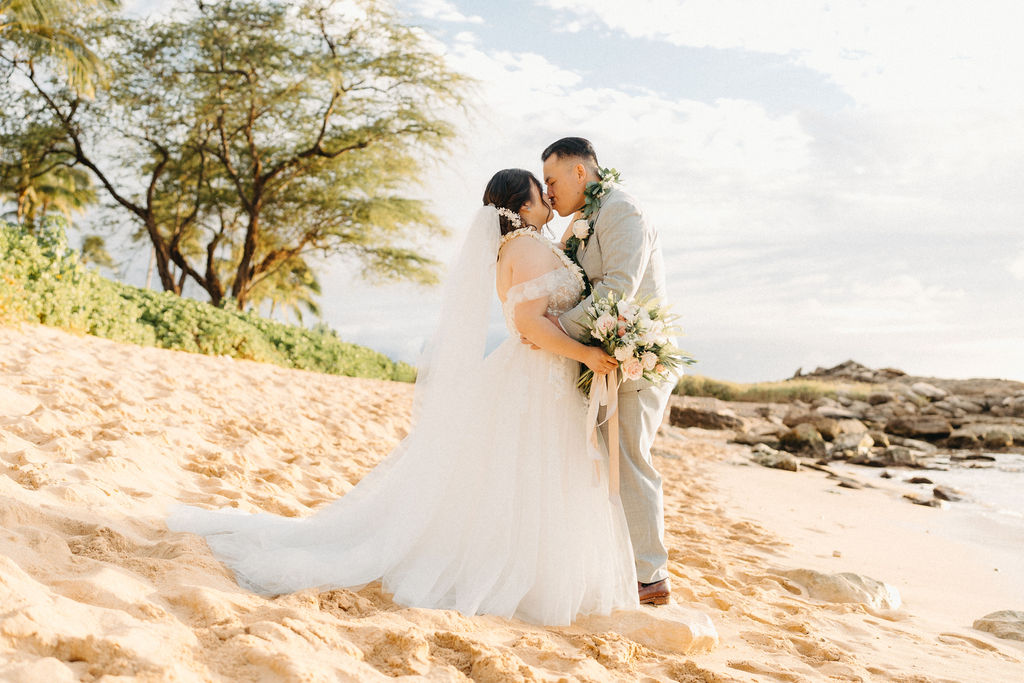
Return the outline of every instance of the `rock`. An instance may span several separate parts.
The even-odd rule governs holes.
[[[847,434],[865,434],[869,431],[866,425],[858,419],[838,419],[836,435]]]
[[[851,411],[858,415],[861,415],[872,407],[866,401],[855,399],[848,407]]]
[[[1014,442],[1013,436],[1007,431],[999,429],[993,429],[984,433],[983,444],[984,448],[993,449],[1006,448],[1012,446]]]
[[[973,623],[973,628],[979,630],[991,633],[998,638],[1012,640],[1024,641],[1024,611],[1003,610],[988,614]]]
[[[955,502],[962,501],[965,494],[961,491],[955,488],[939,485],[934,487],[933,492],[934,497],[940,500]]]
[[[889,440],[891,445],[897,445],[920,451],[927,454],[931,454],[937,452],[937,446],[925,441],[890,435]]]
[[[969,431],[958,429],[951,434],[947,439],[945,444],[947,448],[956,449],[971,449],[979,446],[980,442],[977,436]]]
[[[783,417],[783,424],[788,428],[793,428],[799,424],[814,421],[815,415],[804,410],[800,410],[790,409]]]
[[[948,392],[925,382],[916,382],[911,385],[910,390],[918,395],[933,401],[941,399],[947,396]]]
[[[843,603],[861,603],[876,609],[895,610],[901,606],[901,598],[897,588],[866,576],[850,573],[827,574],[807,569],[783,570],[774,569],[772,571],[801,585],[807,592],[810,597],[828,602]]]
[[[874,444],[874,440],[866,433],[845,433],[839,435],[833,443],[831,454],[832,458],[848,458],[863,455],[867,455]]]
[[[895,466],[914,467],[918,465],[918,457],[924,454],[919,451],[915,451],[903,446],[889,446],[884,452],[882,460],[887,465]]]
[[[948,437],[954,431],[948,420],[938,415],[930,416],[923,415],[916,417],[907,416],[894,418],[887,423],[885,431],[896,435],[915,438],[930,438],[935,439]]]
[[[681,406],[672,406],[669,418],[670,424],[677,427],[685,428],[694,427],[712,430],[739,430],[743,428],[743,422],[740,418],[723,411],[713,411]]]
[[[783,422],[787,427],[794,428],[801,424],[811,424],[825,440],[832,441],[839,434],[850,432],[866,432],[867,428],[860,420],[852,418],[836,418],[823,415],[819,412],[815,413],[800,413],[792,412],[787,414]]]
[[[955,397],[957,400],[957,405],[968,414],[980,414],[985,410],[985,406],[980,402],[959,397]]]
[[[868,432],[876,445],[886,447],[892,444],[891,443],[888,435],[883,432],[875,430],[872,430]]]
[[[782,447],[791,452],[799,452],[808,451],[817,454],[825,454],[825,448],[824,441],[819,432],[810,423],[801,423],[781,436],[780,439]]]
[[[1010,416],[1017,417],[1024,417],[1024,396],[1017,396],[1012,399],[1007,407],[1007,412]]]
[[[950,439],[956,443],[970,443],[970,436],[976,440],[976,447],[981,447],[990,437],[994,444],[1005,443],[1008,435],[1015,445],[1024,445],[1024,425],[1007,422],[993,423],[977,422],[963,425],[953,432],[947,441],[947,447],[955,447],[949,444]],[[1001,446],[992,445],[993,448]]]
[[[944,399],[932,404],[931,408],[935,411],[954,418],[961,418],[966,415],[966,411],[954,404],[954,402]]]
[[[907,483],[914,484],[933,484],[933,481],[926,477],[921,477],[912,477],[906,481]]]
[[[890,402],[894,400],[895,396],[892,392],[886,391],[875,391],[868,395],[867,402],[871,405],[878,405]]]
[[[824,417],[836,419],[855,419],[859,417],[857,414],[848,409],[840,407],[835,407],[825,406],[817,409],[817,412]]]
[[[609,615],[587,615],[579,617],[573,625],[594,633],[611,631],[647,647],[682,654],[709,652],[718,644],[718,634],[710,618],[703,613],[672,603],[661,606],[642,606],[638,609],[618,610]]]
[[[908,500],[918,505],[942,509],[948,508],[948,502],[934,498],[928,499],[914,493],[903,494],[903,498]]]
[[[799,469],[799,460],[789,453],[776,450],[764,444],[758,444],[753,449],[751,455],[751,459],[755,462],[763,466],[797,472]]]
[[[754,446],[759,444],[763,444],[775,449],[780,448],[780,441],[779,437],[771,434],[755,434],[745,432],[736,435],[733,441],[738,444]]]
[[[813,420],[807,423],[812,425],[825,440],[832,441],[838,432],[838,421],[832,418],[820,416],[816,416]]]

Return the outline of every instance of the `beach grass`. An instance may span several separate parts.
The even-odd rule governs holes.
[[[343,341],[326,324],[308,328],[283,323],[238,310],[229,300],[223,308],[168,292],[157,292],[108,279],[83,265],[78,252],[68,247],[65,227],[61,220],[47,219],[32,230],[0,221],[0,323],[33,322],[122,342],[271,363],[287,367],[340,375],[414,382],[416,374],[414,366],[392,360],[373,349]]]
[[[674,393],[684,396],[713,397],[724,401],[790,403],[797,401],[812,402],[821,398],[835,398],[842,396],[864,401],[873,389],[872,385],[864,383],[827,381],[811,379],[792,379],[774,382],[752,383],[741,383],[718,380],[698,375],[686,375],[677,383]]]

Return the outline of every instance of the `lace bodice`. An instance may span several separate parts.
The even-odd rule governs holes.
[[[514,318],[515,308],[519,303],[548,296],[547,313],[558,316],[574,307],[580,300],[584,288],[583,275],[579,268],[555,245],[533,230],[524,228],[510,233],[502,238],[501,246],[520,236],[529,236],[540,241],[549,247],[559,258],[561,262],[560,266],[537,277],[510,287],[502,307],[507,328],[513,336],[520,334],[515,325]]]

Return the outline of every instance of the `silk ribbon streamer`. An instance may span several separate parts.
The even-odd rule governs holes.
[[[595,375],[592,380],[586,421],[587,427],[587,436],[591,458],[595,460],[595,484],[600,480],[599,464],[601,457],[598,436],[598,428],[607,421],[608,424],[608,480],[609,498],[614,501],[619,498],[619,435],[618,412],[618,389],[619,381],[612,381],[610,375]],[[598,422],[599,406],[607,406],[605,421]],[[612,372],[618,378],[618,369]]]

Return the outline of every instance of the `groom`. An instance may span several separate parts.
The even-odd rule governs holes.
[[[634,550],[640,602],[646,604],[667,604],[670,592],[664,532],[662,478],[653,465],[650,450],[673,388],[671,380],[657,385],[645,379],[623,381],[618,392],[620,435],[620,493]],[[617,186],[602,198],[593,223],[593,233],[578,250],[577,257],[593,286],[592,294],[557,320],[566,333],[584,343],[588,343],[585,308],[592,304],[594,296],[607,296],[610,291],[623,298],[656,299],[666,304],[666,292],[662,251],[657,231],[647,220],[636,199]],[[584,138],[569,137],[553,142],[542,154],[544,179],[552,206],[563,218],[584,207],[586,184],[599,181],[597,157],[592,144]],[[607,441],[607,424],[601,428]]]

